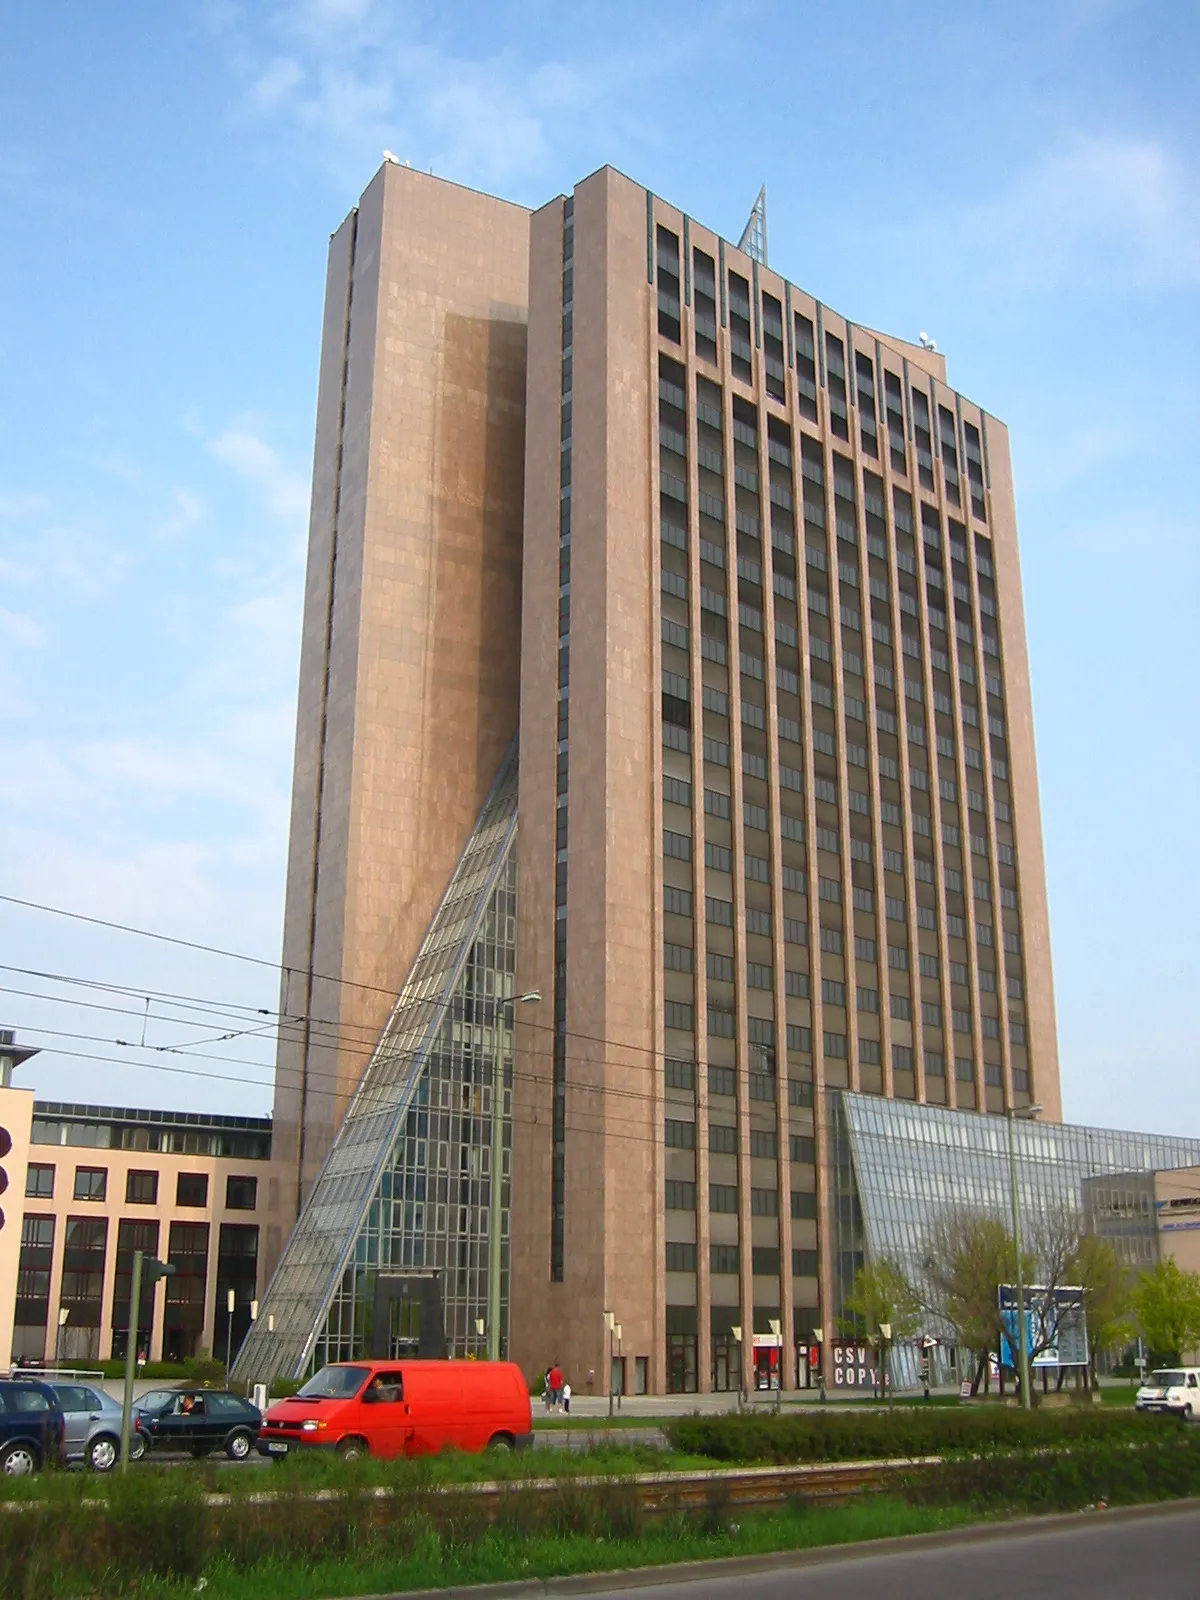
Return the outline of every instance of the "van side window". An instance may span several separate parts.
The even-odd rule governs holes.
[[[402,1403],[404,1396],[402,1371],[379,1371],[371,1382],[370,1387],[375,1403]]]
[[[1198,1387],[1198,1381],[1197,1376],[1194,1372],[1188,1374],[1187,1385],[1189,1387]]]

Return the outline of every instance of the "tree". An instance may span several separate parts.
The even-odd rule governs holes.
[[[1012,1236],[1005,1224],[992,1215],[964,1211],[944,1215],[932,1226],[926,1238],[922,1260],[924,1297],[928,1309],[955,1331],[960,1346],[981,1356],[973,1382],[974,1393],[986,1370],[988,1353],[998,1349],[1003,1329],[999,1309],[999,1286],[1012,1281],[1014,1260]],[[1026,1281],[1032,1281],[1033,1258],[1027,1258]]]
[[[1135,1335],[1131,1316],[1133,1296],[1128,1269],[1122,1265],[1112,1242],[1087,1233],[1080,1241],[1075,1267],[1075,1279],[1084,1289],[1091,1366],[1094,1373],[1098,1351],[1108,1351],[1127,1345]]]
[[[859,1269],[850,1292],[844,1299],[845,1316],[841,1319],[843,1331],[853,1336],[873,1337],[882,1323],[891,1325],[893,1342],[911,1338],[921,1329],[923,1306],[920,1297],[909,1282],[900,1265],[893,1258],[882,1258]]]
[[[1142,1332],[1152,1352],[1165,1361],[1176,1363],[1188,1352],[1200,1344],[1200,1274],[1183,1270],[1172,1258],[1164,1256],[1152,1270],[1143,1273],[1134,1291],[1134,1303]]]

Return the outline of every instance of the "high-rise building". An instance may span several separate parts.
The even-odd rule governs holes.
[[[488,1303],[487,1237],[501,1214],[506,1348],[531,1370],[556,1358],[596,1392],[737,1387],[756,1350],[795,1382],[794,1352],[837,1315],[846,1274],[830,1160],[835,1096],[844,1091],[988,1114],[1038,1101],[1052,1120],[1061,1115],[1032,717],[1007,429],[949,386],[942,355],[845,320],[767,266],[765,215],[737,248],[608,167],[533,213],[388,163],[333,241],[324,332],[285,940],[284,1012],[298,1019],[280,1052],[275,1145],[290,1165],[283,1199],[305,1207],[269,1296],[288,1337],[268,1352],[260,1320],[246,1347],[263,1368],[358,1351],[380,1335],[377,1277],[401,1269],[440,1275],[452,1351],[476,1348]],[[493,1194],[491,1155],[503,1148],[503,1191]]]

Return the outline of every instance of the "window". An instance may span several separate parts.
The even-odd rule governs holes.
[[[103,1202],[106,1198],[107,1178],[107,1169],[103,1168],[77,1167],[75,1173],[74,1198],[78,1200]]]
[[[666,1271],[694,1272],[696,1268],[696,1244],[677,1242],[667,1242],[665,1247],[666,1255]]]
[[[664,1027],[685,1032],[691,1032],[693,1028],[693,1007],[685,1002],[666,1000],[664,1004]]]
[[[709,1147],[710,1153],[723,1154],[737,1154],[737,1131],[735,1126],[709,1122]]]
[[[827,953],[841,954],[843,947],[841,931],[835,929],[822,927],[820,931],[820,948]]]
[[[690,918],[692,914],[692,896],[690,892],[685,890],[664,886],[663,893],[663,898],[664,911]]]
[[[794,1277],[816,1277],[818,1272],[817,1255],[816,1250],[800,1249],[792,1249],[792,1269]]]
[[[875,941],[869,938],[861,937],[855,937],[855,954],[858,959],[869,962],[874,962],[876,958],[876,948]]]
[[[734,1244],[710,1244],[710,1270],[715,1275],[737,1275],[740,1269],[739,1262],[739,1247]]]
[[[970,1083],[974,1081],[974,1065],[971,1058],[955,1057],[955,1076],[957,1081]]]
[[[710,950],[707,954],[707,973],[709,978],[717,981],[732,982],[734,975],[734,964],[732,958]]]
[[[689,782],[669,777],[664,777],[664,800],[676,804],[686,807],[690,807],[691,801],[691,787]]]
[[[913,1068],[912,1051],[910,1047],[899,1045],[892,1045],[892,1063],[894,1071],[912,1072]]]
[[[889,944],[887,948],[888,960],[888,966],[896,970],[908,970],[908,953],[906,949]]]
[[[737,1200],[737,1189],[735,1185],[710,1184],[709,1197],[709,1208],[711,1213],[730,1214],[736,1214],[738,1209]]]
[[[774,1131],[757,1129],[752,1129],[750,1137],[750,1152],[752,1157],[768,1159],[775,1159],[777,1155],[777,1138]]]
[[[907,1020],[911,1018],[911,1004],[908,997],[900,995],[892,994],[890,998],[890,1012],[892,1017],[901,1020]]]
[[[695,1078],[694,1065],[692,1061],[668,1057],[664,1063],[664,1087],[689,1091],[693,1090]]]
[[[793,1163],[815,1165],[815,1137],[807,1135],[790,1135],[790,1158]]]
[[[770,1188],[751,1188],[750,1195],[752,1216],[777,1216],[779,1207],[777,1190]]]
[[[710,1066],[708,1070],[708,1086],[710,1095],[731,1097],[735,1095],[736,1083],[734,1069],[726,1067]]]
[[[857,1008],[859,1012],[872,1013],[877,1013],[879,1008],[878,990],[869,987],[857,986]]]
[[[928,1002],[923,1002],[921,1008],[923,1024],[927,1027],[932,1027],[936,1028],[941,1026],[941,1010],[939,1004]]]
[[[665,1184],[665,1209],[670,1210],[695,1211],[695,1183],[668,1179]]]
[[[801,1192],[793,1191],[791,1195],[791,1215],[794,1220],[815,1220],[817,1214],[816,1205],[816,1194],[812,1192]]]
[[[879,1042],[875,1040],[862,1038],[859,1044],[859,1058],[860,1064],[873,1065],[879,1065],[881,1061],[880,1046]]]
[[[252,1211],[256,1209],[257,1197],[257,1177],[249,1176],[229,1175],[226,1184],[226,1208],[230,1210],[243,1210]]]
[[[778,1248],[766,1247],[752,1247],[752,1271],[755,1276],[778,1276],[780,1269],[780,1252]]]
[[[706,920],[711,923],[724,926],[732,926],[732,903],[711,896],[706,898]]]
[[[202,1208],[206,1206],[208,1201],[208,1175],[203,1173],[180,1173],[177,1178],[176,1206],[181,1207],[193,1207]]]
[[[664,1140],[666,1147],[691,1150],[695,1148],[695,1122],[668,1118],[664,1124]]]
[[[926,1075],[941,1078],[945,1077],[945,1060],[941,1053],[926,1050],[924,1058]]]
[[[668,942],[664,944],[664,969],[673,971],[688,972],[693,971],[693,961],[694,953],[691,947]]]
[[[824,1003],[839,1006],[844,1006],[845,1000],[844,984],[835,980],[822,979],[822,998]]]
[[[31,1163],[27,1166],[26,1179],[26,1197],[52,1200],[54,1193],[55,1166],[50,1165]]]
[[[156,1171],[131,1171],[127,1173],[126,1196],[126,1203],[153,1205],[157,1203],[158,1175]]]

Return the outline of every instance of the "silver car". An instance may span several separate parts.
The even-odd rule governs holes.
[[[82,1462],[97,1472],[108,1472],[119,1462],[122,1407],[97,1384],[53,1380],[48,1380],[58,1398],[65,1416],[64,1456],[69,1463]],[[144,1441],[135,1434],[131,1434],[130,1460],[137,1460],[144,1452]]]

